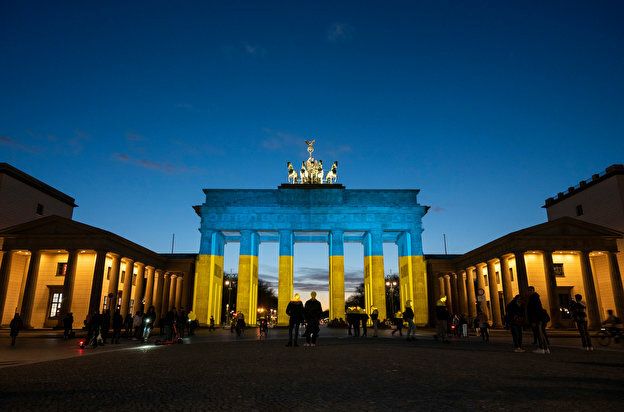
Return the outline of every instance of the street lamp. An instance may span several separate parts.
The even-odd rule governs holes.
[[[228,302],[226,306],[227,312],[226,321],[228,325],[230,322],[230,306],[231,298],[232,282],[228,279],[225,280],[225,285],[228,289]]]
[[[394,314],[394,289],[397,285],[397,282],[395,281],[386,281],[386,288],[387,286],[390,290],[391,304],[391,312],[393,316]]]

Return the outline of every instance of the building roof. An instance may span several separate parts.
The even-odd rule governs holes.
[[[0,162],[0,174],[5,174],[14,178],[56,199],[73,207],[78,207],[75,203],[75,199],[26,173],[18,169],[7,163]]]
[[[569,187],[566,192],[559,192],[556,197],[551,197],[545,200],[545,204],[541,207],[547,208],[570,197],[615,175],[624,175],[624,164],[613,164],[605,169],[605,171],[601,173],[593,174],[590,179],[580,181],[578,185]]]

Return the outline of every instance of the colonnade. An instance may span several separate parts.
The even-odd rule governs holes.
[[[529,285],[533,285],[540,295],[543,306],[550,314],[552,327],[561,327],[564,304],[560,292],[565,289],[572,299],[575,293],[581,293],[586,304],[589,326],[595,328],[600,325],[601,319],[605,317],[607,309],[613,309],[621,318],[624,314],[624,291],[616,253],[608,251],[562,251],[543,249],[544,250],[515,251],[475,262],[454,272],[437,274],[437,297],[446,296],[446,305],[451,313],[461,313],[473,319],[480,312],[485,312],[493,327],[501,327],[504,322],[504,307],[517,295],[526,296]],[[555,269],[556,263],[560,268],[558,273]]]
[[[0,267],[0,319],[3,324],[12,317],[14,312],[19,312],[25,325],[29,327],[47,327],[53,318],[58,324],[68,312],[73,312],[76,323],[81,324],[86,315],[105,308],[118,307],[122,316],[142,309],[154,305],[158,316],[172,308],[186,307],[188,304],[185,291],[189,285],[185,285],[183,273],[171,272],[146,264],[131,257],[104,250],[65,249],[61,250],[33,249],[3,251]],[[60,303],[55,303],[57,310],[57,316],[50,313],[52,294],[45,289],[58,291],[62,297]]]
[[[223,283],[223,256],[225,241],[223,233],[217,230],[202,230],[202,239],[196,265],[196,280],[194,292],[194,310],[201,324],[207,323],[210,316],[221,319],[221,302]],[[411,301],[415,314],[416,324],[427,324],[427,291],[425,266],[420,239],[420,233],[407,231],[399,234],[396,241],[399,248],[399,269],[401,288],[401,304],[403,310],[406,301]],[[257,311],[258,259],[260,236],[256,230],[240,230],[240,247],[236,304],[237,310],[243,313],[247,324],[255,324]],[[374,305],[381,315],[386,313],[386,304],[383,249],[384,235],[383,230],[371,230],[365,232],[360,240],[364,247],[364,278],[366,307],[367,312]],[[329,288],[329,319],[345,318],[344,253],[345,231],[338,229],[327,231],[327,241],[329,248],[328,276]],[[277,230],[279,245],[278,278],[278,324],[283,325],[288,323],[286,308],[294,293],[294,257],[295,231],[287,229]]]

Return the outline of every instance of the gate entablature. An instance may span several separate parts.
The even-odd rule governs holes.
[[[283,325],[286,321],[285,309],[294,291],[293,250],[296,242],[321,242],[329,245],[329,300],[330,319],[344,317],[344,242],[356,242],[364,245],[364,278],[367,310],[376,305],[380,314],[385,315],[385,283],[383,261],[383,243],[392,242],[398,244],[402,308],[407,300],[412,302],[417,324],[426,324],[428,316],[425,266],[421,242],[422,219],[430,207],[418,204],[419,189],[345,189],[343,185],[335,183],[337,176],[337,161],[325,177],[322,170],[322,162],[312,158],[312,142],[307,141],[310,157],[302,165],[301,177],[296,178],[291,163],[288,174],[291,184],[282,184],[276,189],[204,189],[205,203],[194,208],[201,219],[201,241],[197,264],[194,309],[201,323],[207,323],[210,316],[220,320],[224,245],[228,242],[240,242],[240,248],[236,310],[242,311],[248,323],[255,324],[256,313],[259,243],[264,242],[276,242],[280,244],[278,292],[278,322]]]

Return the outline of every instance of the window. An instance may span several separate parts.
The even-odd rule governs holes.
[[[554,263],[553,266],[554,273],[556,277],[563,277],[565,276],[564,269],[564,264],[562,263]]]
[[[61,308],[62,298],[62,292],[57,292],[51,291],[50,304],[50,308],[48,317],[53,318],[57,317],[59,313]]]
[[[496,278],[496,283],[499,284],[500,284],[500,275],[498,271],[495,272]]]
[[[56,276],[65,276],[67,272],[67,262],[59,262],[57,263]]]
[[[125,270],[121,272],[120,283],[124,283],[125,273],[126,273]]]
[[[103,307],[103,309],[108,309],[108,296],[104,296]]]
[[[133,273],[132,282],[133,286],[135,286],[136,285],[137,273]]]
[[[510,276],[510,280],[513,281],[514,281],[514,273],[513,268],[510,267],[509,270]]]
[[[44,206],[42,204],[38,203],[36,209],[36,214],[39,215],[43,215],[44,213]]]
[[[106,279],[109,280],[110,280],[110,276],[111,268],[110,265],[107,269]]]
[[[576,216],[581,216],[585,213],[583,213],[583,209],[582,205],[577,205],[576,208]]]
[[[483,275],[484,279],[484,286],[487,286],[485,287],[489,286],[488,281],[488,275],[483,274],[485,275]]]

